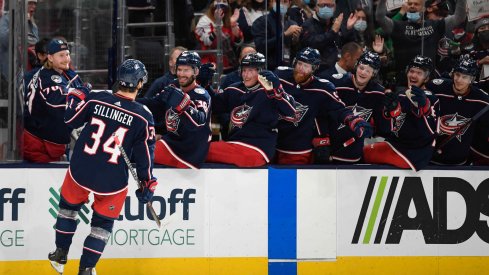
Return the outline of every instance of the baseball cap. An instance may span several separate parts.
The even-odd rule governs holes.
[[[475,25],[475,32],[477,32],[477,30],[481,27],[485,25],[488,25],[489,23],[489,17],[484,17],[486,18],[482,18],[477,21]]]
[[[64,50],[69,50],[67,43],[59,39],[53,39],[48,45],[47,49],[47,53],[51,55]]]

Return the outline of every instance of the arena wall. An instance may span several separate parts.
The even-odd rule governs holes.
[[[130,180],[128,197],[97,269],[99,274],[300,274],[484,274],[489,267],[488,255],[489,229],[487,221],[489,214],[489,172],[482,170],[428,170],[416,173],[405,170],[353,166],[347,169],[293,169],[280,167],[265,169],[215,169],[187,170],[156,168],[154,172],[160,183],[156,191],[153,204],[162,219],[162,227],[158,229],[146,209],[138,203],[134,193],[136,183]],[[0,168],[0,274],[54,274],[47,260],[47,255],[54,247],[54,225],[60,186],[66,172],[66,166],[58,165],[53,168],[37,168],[20,166]],[[73,243],[65,273],[75,275],[84,239],[89,231],[91,208],[87,205],[80,213],[78,230]]]

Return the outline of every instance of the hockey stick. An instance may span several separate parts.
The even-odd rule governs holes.
[[[440,154],[442,153],[442,148],[449,142],[458,135],[469,128],[474,121],[478,119],[488,111],[489,111],[489,104],[488,104],[476,114],[471,118],[466,123],[462,125],[454,132],[440,143],[437,147],[437,153]]]
[[[114,135],[115,142],[119,149],[128,168],[132,175],[134,179],[137,183],[139,188],[143,189],[142,183],[141,182],[138,178],[136,172],[131,163],[124,149],[121,144],[119,139],[118,136]],[[151,214],[151,215],[159,227],[161,227],[161,222],[153,207],[151,202],[147,202],[146,204]]]

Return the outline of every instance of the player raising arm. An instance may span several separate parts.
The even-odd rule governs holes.
[[[147,79],[147,74],[144,64],[137,60],[129,59],[122,63],[118,72],[117,92],[113,93],[107,92],[89,93],[88,89],[83,88],[71,91],[67,97],[67,106],[65,116],[66,123],[76,128],[86,124],[75,145],[73,155],[61,189],[61,196],[56,226],[56,250],[48,255],[53,267],[61,274],[66,263],[68,253],[77,225],[76,219],[78,212],[84,203],[88,202],[89,193],[94,192],[93,213],[91,223],[91,233],[86,237],[80,262],[79,274],[95,274],[95,268],[113,228],[114,220],[118,218],[127,194],[128,182],[128,173],[127,166],[115,141],[116,136],[119,140],[121,145],[136,162],[137,175],[143,186],[135,192],[141,204],[150,201],[157,184],[156,179],[152,175],[154,143],[154,126],[152,114],[144,105],[133,101]]]

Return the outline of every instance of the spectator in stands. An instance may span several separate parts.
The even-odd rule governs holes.
[[[287,13],[288,14],[290,19],[295,22],[300,26],[305,22],[305,20],[312,17],[314,10],[310,8],[308,4],[310,3],[310,1],[296,0],[291,0],[292,4]]]
[[[229,86],[224,91],[213,96],[213,113],[230,113],[231,128],[228,141],[221,141],[211,142],[206,162],[212,162],[233,164],[239,167],[256,167],[268,164],[274,155],[277,137],[277,125],[280,115],[285,119],[295,120],[295,104],[294,99],[284,92],[279,80],[271,71],[262,71],[266,63],[265,56],[259,53],[252,53],[244,57],[241,62],[240,70],[243,81]],[[266,79],[259,82],[259,74]]]
[[[64,114],[67,94],[70,89],[83,87],[83,89],[90,89],[89,85],[85,87],[78,74],[69,68],[70,58],[70,53],[67,44],[61,40],[57,39],[52,39],[47,47],[48,59],[40,70],[38,70],[29,83],[25,100],[26,105],[24,111],[24,131],[23,135],[24,141],[23,147],[24,159],[29,161],[43,163],[55,161],[60,161],[65,152],[66,146],[70,141],[70,137],[71,129],[64,123]]]
[[[448,4],[446,0],[426,0],[425,5],[426,9],[425,10],[425,18],[431,20],[438,20],[443,19],[449,15],[449,9]]]
[[[405,168],[417,171],[425,168],[429,163],[434,151],[434,141],[436,136],[437,116],[439,109],[439,102],[438,98],[425,89],[425,84],[429,81],[431,73],[434,69],[432,60],[426,57],[420,56],[416,56],[407,67],[406,72],[408,81],[407,86],[395,87],[391,90],[386,90],[383,102],[384,108],[383,113],[385,118],[390,122],[391,134],[387,135],[385,141],[376,142],[364,146],[364,160],[366,163],[379,164],[390,164],[400,168]]]
[[[353,26],[354,32],[354,41],[358,43],[363,47],[371,48],[375,38],[373,24],[371,24],[372,20],[368,16],[366,11],[361,8],[357,8],[354,13],[356,20]],[[382,52],[376,52],[380,54]]]
[[[221,36],[222,40],[221,43],[223,59],[223,67],[225,72],[232,70],[237,67],[238,63],[235,53],[235,50],[240,46],[243,41],[243,34],[240,29],[237,22],[237,17],[231,17],[231,12],[229,7],[228,0],[214,0],[207,9],[204,14],[199,20],[195,29],[195,34],[200,43],[201,49],[205,50],[210,49],[217,49],[219,25],[222,26]],[[203,63],[208,63],[210,62],[217,63],[216,54],[203,54],[202,59]]]
[[[319,50],[322,58],[321,65],[318,70],[318,73],[331,67],[334,65],[338,58],[338,52],[344,43],[354,40],[353,34],[353,27],[357,19],[352,12],[347,20],[345,32],[341,32],[341,27],[343,19],[343,13],[339,14],[337,18],[333,17],[335,13],[336,5],[336,0],[318,0],[315,8],[315,12],[313,16],[304,22],[301,37],[301,46],[315,48]]]
[[[169,62],[169,70],[162,76],[158,78],[153,82],[148,90],[145,95],[146,98],[152,98],[165,87],[175,81],[176,77],[176,63],[177,57],[183,52],[188,50],[182,46],[178,46],[170,50],[168,64]]]
[[[326,79],[330,78],[333,74],[347,74],[348,72],[352,73],[355,67],[358,58],[362,55],[363,51],[362,47],[358,43],[354,42],[347,42],[341,49],[341,56],[339,60],[335,64],[335,65],[317,74],[318,77]]]
[[[476,22],[475,28],[475,32],[474,41],[475,51],[471,54],[476,60],[478,65],[482,70],[482,74],[486,76],[482,78],[489,78],[489,17],[484,18],[480,19]],[[484,87],[489,93],[488,87]]]
[[[284,17],[290,5],[290,0],[268,0],[270,12],[269,13],[259,18],[253,23],[252,30],[255,45],[258,52],[264,53],[267,59],[267,67],[269,70],[273,70],[278,66],[286,64],[290,64],[290,57],[293,52],[295,46],[299,45],[299,38],[302,28],[295,22]],[[280,11],[276,11],[276,1],[280,1]],[[277,20],[280,20],[284,18],[283,24],[277,25]],[[277,34],[277,28],[278,27],[279,31]]]
[[[434,60],[438,46],[438,41],[442,38],[446,31],[451,29],[463,22],[466,17],[466,0],[458,0],[456,3],[456,9],[454,14],[442,20],[432,20],[423,18],[424,8],[424,0],[407,0],[408,10],[406,14],[407,20],[403,21],[395,21],[386,16],[386,0],[380,0],[376,12],[376,17],[377,23],[383,28],[385,35],[391,35],[394,44],[397,76],[398,83],[401,84],[405,82],[405,77],[404,70],[408,64],[416,55],[421,54]]]
[[[432,163],[443,165],[465,165],[469,156],[469,150],[474,138],[476,124],[474,123],[467,128],[465,127],[468,121],[481,110],[489,104],[489,96],[484,92],[473,85],[474,80],[478,73],[478,68],[475,60],[467,56],[462,56],[457,64],[451,72],[451,79],[435,79],[427,84],[427,88],[440,99],[440,110],[438,122],[438,136],[436,141],[437,149],[432,158]],[[477,122],[487,124],[489,120],[489,113],[485,113]],[[483,136],[487,138],[487,125]],[[487,139],[483,140],[487,144]]]
[[[238,24],[242,32],[243,32],[244,40],[243,46],[253,46],[254,48],[254,43],[252,31],[252,26],[255,20],[264,15],[266,15],[267,9],[265,0],[246,0],[242,2],[242,7],[239,12]]]

